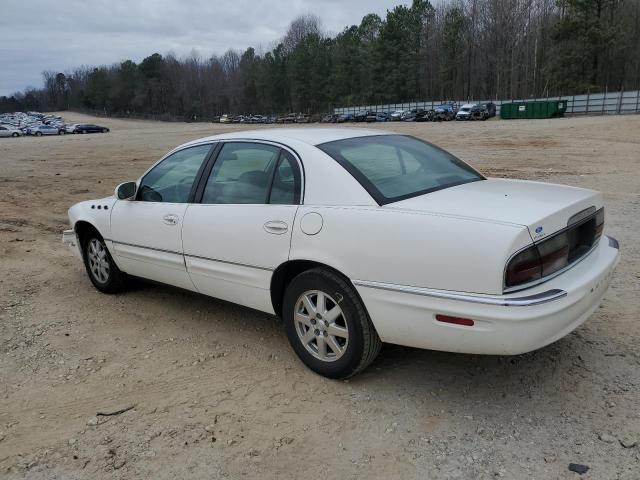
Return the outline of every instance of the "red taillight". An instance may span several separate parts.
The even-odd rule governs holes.
[[[453,324],[465,326],[473,326],[475,322],[471,319],[459,317],[450,316],[441,314],[436,314],[436,320],[440,321],[440,322]]]
[[[510,287],[530,282],[541,278],[542,274],[542,267],[539,254],[536,245],[532,246],[517,254],[509,263],[506,270],[505,279],[505,286]]]

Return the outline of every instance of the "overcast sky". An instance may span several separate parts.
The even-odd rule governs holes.
[[[64,71],[76,66],[110,64],[126,59],[138,62],[150,54],[172,52],[179,56],[188,55],[194,49],[204,58],[214,53],[223,54],[228,48],[243,49],[249,46],[267,49],[284,34],[290,21],[300,14],[311,13],[320,16],[325,30],[335,34],[348,25],[358,24],[364,15],[372,12],[384,16],[387,10],[399,4],[410,4],[409,0],[205,0],[0,0],[0,95],[7,95],[29,86],[38,87],[42,85],[41,71],[46,70]]]

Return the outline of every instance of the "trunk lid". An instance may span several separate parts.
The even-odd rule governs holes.
[[[473,182],[437,191],[386,205],[384,208],[418,211],[476,219],[499,223],[522,225],[527,227],[533,239],[537,241],[566,227],[570,218],[580,212],[591,207],[600,208],[603,203],[602,193],[591,190],[561,185],[519,180],[490,178],[486,180]]]

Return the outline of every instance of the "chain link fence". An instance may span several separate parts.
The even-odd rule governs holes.
[[[540,98],[505,100],[459,100],[454,102],[460,106],[465,103],[478,103],[493,102],[496,106],[497,115],[500,115],[500,106],[504,103],[509,103],[521,101],[531,101],[542,100],[546,101],[567,100],[567,107],[566,114],[615,114],[640,113],[640,90],[626,91],[590,93],[580,95],[560,96]],[[333,109],[335,114],[355,114],[362,111],[391,112],[398,110],[408,110],[417,109],[430,110],[443,103],[451,102],[451,100],[433,101],[414,102],[380,105],[369,105],[341,107]]]

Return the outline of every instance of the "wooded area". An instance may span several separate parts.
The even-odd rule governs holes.
[[[66,73],[45,71],[43,89],[29,89],[8,97],[0,97],[0,111],[86,109],[117,115],[151,115],[161,118],[208,118],[225,113],[328,112],[332,107],[439,99],[482,99],[505,98],[519,99],[619,89],[640,89],[640,0],[456,0],[433,5],[425,0],[414,0],[411,7],[399,5],[382,18],[374,14],[366,15],[359,25],[352,25],[333,37],[324,32],[319,17],[305,16],[295,19],[280,42],[269,51],[257,52],[252,46],[241,52],[231,50],[204,60],[196,54],[184,58],[154,53],[138,64],[128,59],[112,66],[80,67]]]

